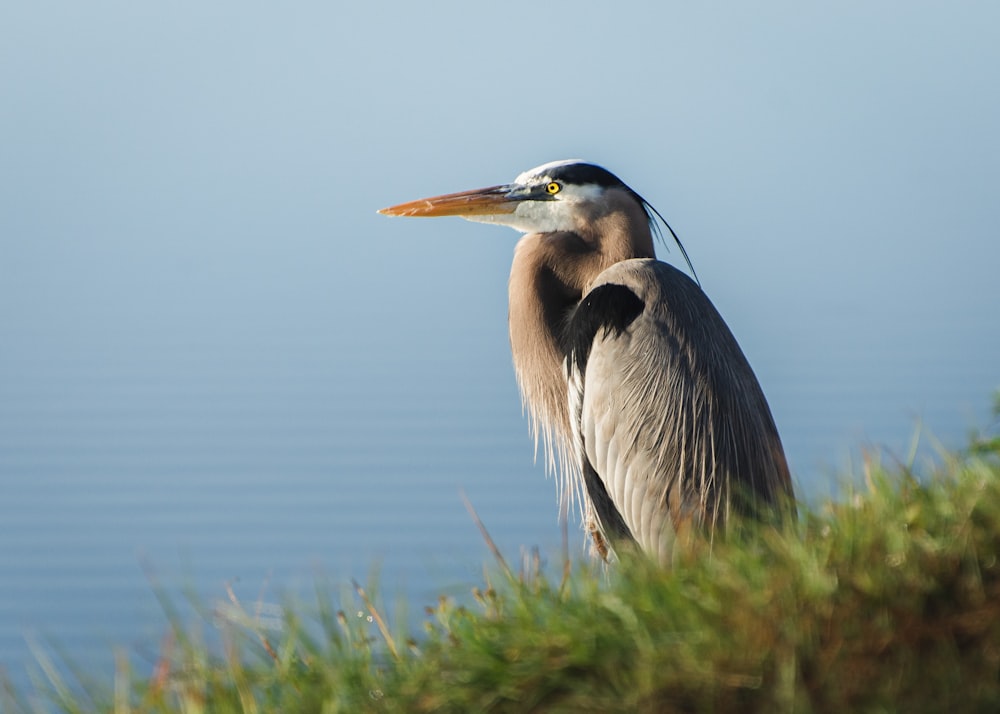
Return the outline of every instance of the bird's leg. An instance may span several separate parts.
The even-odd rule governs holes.
[[[603,562],[609,563],[610,548],[609,544],[600,526],[593,509],[592,505],[588,502],[585,515],[585,526],[591,538],[592,548],[600,557]]]

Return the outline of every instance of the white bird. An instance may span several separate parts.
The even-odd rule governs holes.
[[[418,200],[383,209],[379,213],[397,216],[460,216],[469,220],[507,225],[525,234],[516,246],[509,282],[509,329],[515,372],[535,438],[542,437],[550,468],[559,460],[560,498],[578,499],[596,550],[607,559],[614,548],[635,544],[666,565],[688,532],[714,533],[733,512],[755,515],[786,513],[792,498],[792,485],[780,438],[760,385],[732,333],[697,282],[675,267],[655,259],[653,241],[657,217],[677,237],[651,205],[613,174],[598,165],[572,160],[548,163],[519,175],[512,183]],[[684,247],[676,241],[690,268]]]

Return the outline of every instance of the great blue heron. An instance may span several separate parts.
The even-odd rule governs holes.
[[[549,163],[523,173],[509,184],[422,199],[380,210],[394,216],[460,216],[469,220],[506,225],[524,233],[515,250],[509,284],[509,331],[516,375],[537,444],[541,434],[550,468],[558,455],[560,498],[578,499],[597,551],[607,559],[610,548],[633,542],[662,562],[669,563],[682,531],[714,532],[732,512],[780,511],[792,497],[792,486],[779,435],[759,383],[730,330],[697,282],[669,264],[655,260],[653,240],[657,217],[677,237],[649,203],[604,167],[572,159]]]

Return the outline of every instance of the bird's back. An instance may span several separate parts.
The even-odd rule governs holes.
[[[687,526],[715,528],[733,511],[751,512],[761,505],[776,506],[791,494],[791,482],[780,439],[763,392],[736,339],[700,287],[678,269],[650,258],[621,261],[600,274],[570,318],[565,339],[571,427],[576,455],[597,520],[612,542],[632,539],[662,562],[670,562],[677,530]]]

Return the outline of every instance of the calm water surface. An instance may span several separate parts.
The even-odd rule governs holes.
[[[225,600],[228,583],[245,602],[311,598],[317,580],[338,588],[377,569],[386,592],[409,599],[414,613],[443,591],[465,593],[489,556],[459,498],[465,491],[503,548],[513,555],[534,545],[556,558],[560,540],[553,483],[534,462],[505,344],[504,264],[498,261],[493,276],[469,286],[469,300],[458,304],[434,286],[413,289],[415,309],[400,306],[395,347],[362,326],[385,317],[345,303],[333,290],[326,302],[288,302],[302,326],[292,330],[279,318],[241,317],[249,327],[238,333],[193,319],[175,333],[134,335],[114,320],[101,321],[97,304],[89,333],[73,341],[60,329],[23,333],[20,349],[5,352],[0,393],[0,573],[0,661],[17,680],[31,659],[26,642],[53,640],[74,657],[107,671],[113,645],[131,646],[141,670],[153,656],[167,623],[154,594],[154,580],[178,597],[191,588],[208,604]],[[904,452],[920,417],[948,445],[960,444],[968,428],[985,422],[1000,344],[970,317],[954,326],[952,338],[909,345],[903,339],[915,325],[880,330],[894,348],[865,349],[875,338],[824,346],[816,362],[786,366],[797,339],[785,331],[788,347],[756,346],[753,333],[743,340],[771,399],[803,496],[820,497],[835,490],[832,473],[858,444]],[[422,342],[412,327],[430,312]],[[582,538],[573,527],[573,551],[582,553]]]

